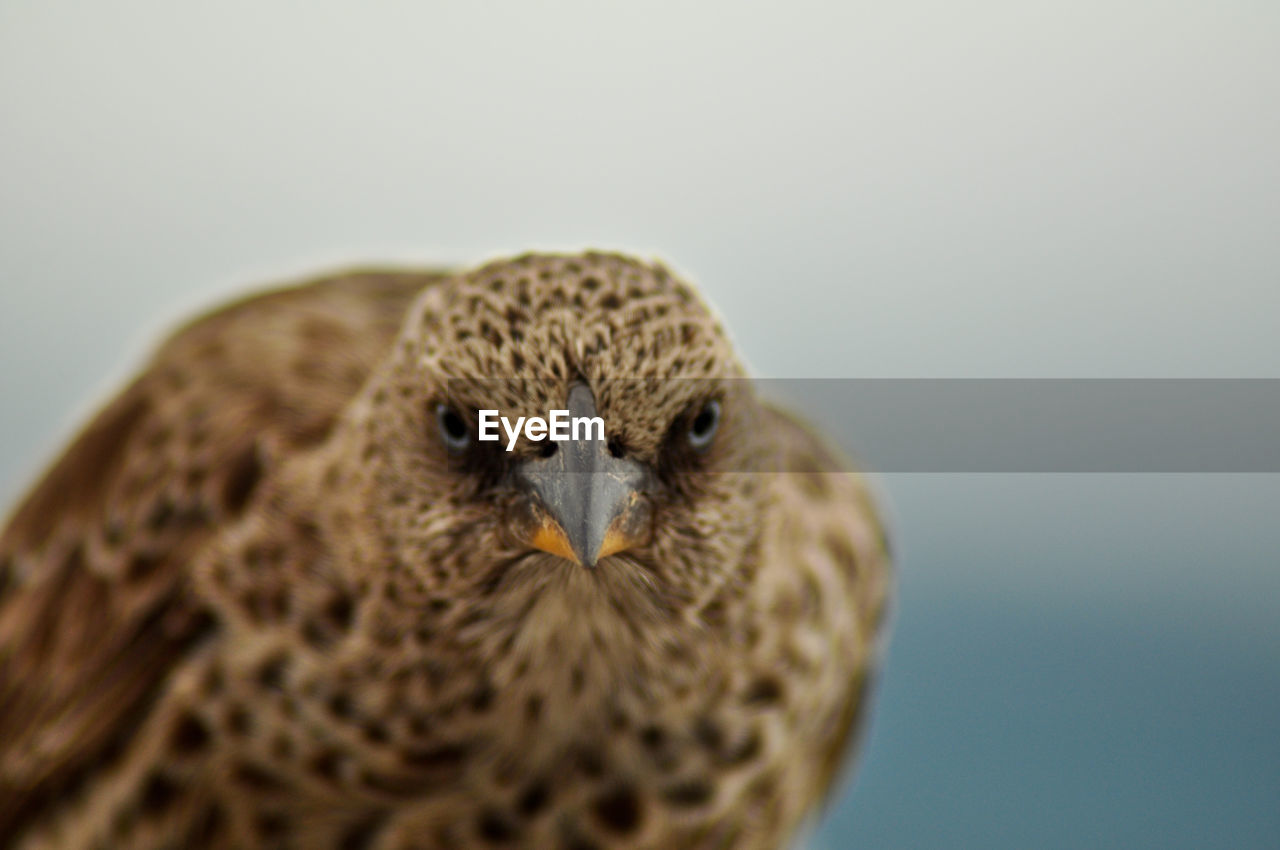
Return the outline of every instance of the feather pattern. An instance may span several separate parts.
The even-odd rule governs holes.
[[[0,534],[0,848],[434,847],[769,848],[784,846],[829,793],[864,716],[890,589],[888,546],[866,483],[810,427],[757,399],[721,325],[689,287],[658,264],[595,253],[515,257],[466,272],[350,271],[244,300],[195,321],[162,345],[143,372],[97,415],[19,505]],[[643,497],[651,512],[649,536],[588,569],[530,545],[520,531],[529,502],[513,471],[546,453],[525,438],[509,453],[441,442],[438,410],[455,404],[465,425],[479,406],[525,415],[560,407],[574,382],[587,383],[607,424],[610,455],[649,471]],[[717,434],[691,450],[681,436],[711,397],[723,408]]]

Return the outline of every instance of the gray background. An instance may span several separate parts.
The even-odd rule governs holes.
[[[174,320],[253,284],[361,260],[468,263],[523,248],[615,247],[664,257],[696,280],[723,314],[757,373],[772,377],[1278,377],[1275,331],[1280,304],[1280,14],[1272,2],[1168,3],[569,3],[221,4],[8,2],[0,7],[0,502],[10,503],[72,429]],[[880,476],[902,551],[899,614],[868,753],[813,843],[825,847],[1275,847],[1280,828],[1279,480],[1273,475],[890,475]]]

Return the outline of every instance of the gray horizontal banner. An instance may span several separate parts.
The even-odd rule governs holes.
[[[1095,380],[1091,379],[884,379],[758,380],[757,391],[820,426],[869,469],[885,472],[1036,472],[1113,473],[1280,472],[1280,380],[1246,379]]]
[[[1280,473],[1280,379],[757,379],[750,382],[646,379],[641,392],[621,392],[633,404],[653,400],[688,399],[690,418],[701,399],[739,396],[747,390],[806,421],[852,455],[863,469],[880,472],[947,473]],[[530,380],[485,379],[450,382],[449,390],[474,431],[484,399],[513,398],[550,400],[564,395],[563,384],[554,389]],[[603,405],[628,381],[615,379],[599,389]],[[610,439],[615,431],[606,419]]]

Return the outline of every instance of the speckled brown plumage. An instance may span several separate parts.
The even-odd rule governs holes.
[[[888,563],[879,524],[863,484],[803,426],[757,400],[723,331],[695,294],[661,267],[611,255],[527,256],[459,274],[358,271],[243,301],[193,323],[169,340],[142,375],[103,410],[14,512],[0,539],[0,846],[24,848],[564,848],[779,848],[822,800],[861,715],[887,595]],[[515,529],[522,502],[511,469],[549,453],[526,439],[509,456],[495,443],[451,449],[441,441],[436,412],[451,404],[474,429],[476,407],[499,407],[505,415],[544,415],[585,383],[607,424],[610,454],[646,471],[648,538],[589,567],[532,547]],[[693,453],[682,441],[692,416],[714,395],[723,410],[713,443]]]

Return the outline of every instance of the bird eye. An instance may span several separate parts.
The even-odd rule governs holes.
[[[704,450],[709,446],[717,431],[720,420],[721,408],[718,400],[712,399],[706,402],[690,424],[688,438],[690,445],[697,450]]]
[[[457,452],[467,449],[471,443],[471,433],[464,419],[454,408],[441,402],[436,407],[436,417],[441,439],[445,445],[450,451]]]

